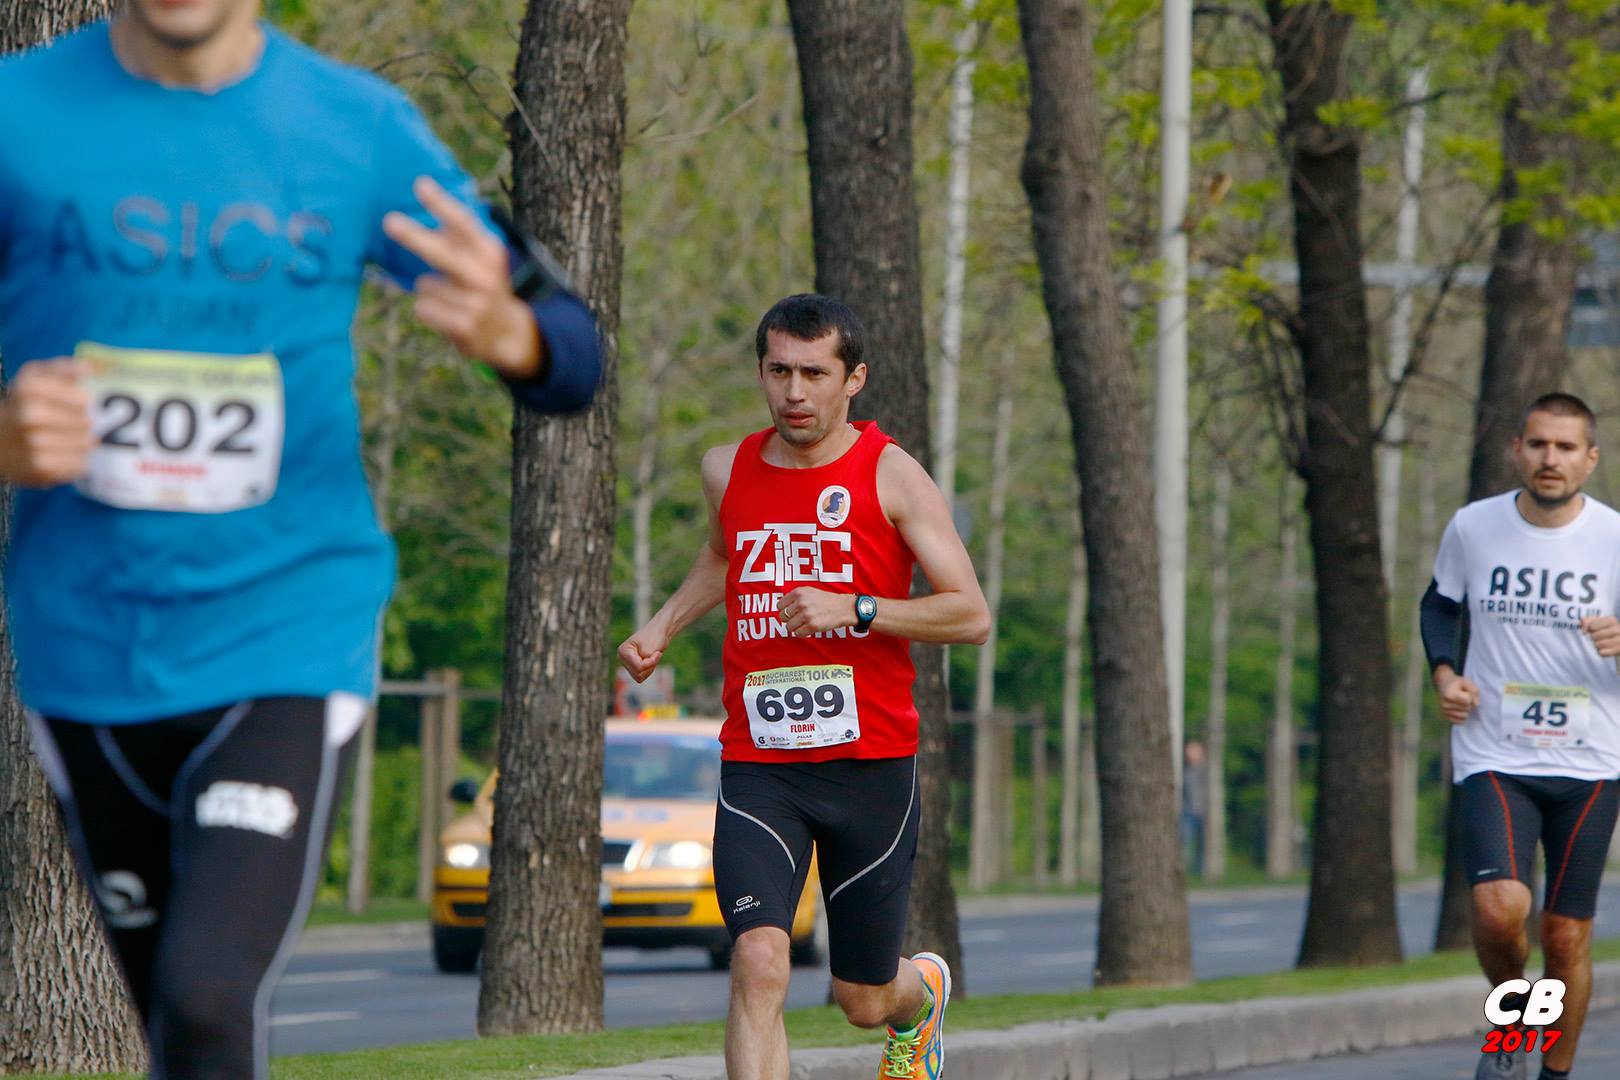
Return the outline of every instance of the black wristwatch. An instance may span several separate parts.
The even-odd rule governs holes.
[[[513,261],[510,270],[510,284],[514,295],[529,304],[538,303],[559,292],[571,292],[572,288],[565,271],[545,246],[517,225],[512,217],[502,208],[493,205],[488,208],[491,218],[503,234],[511,253],[517,256]]]
[[[861,594],[856,596],[854,604],[856,618],[855,629],[860,632],[868,631],[876,617],[877,611],[876,599],[869,595]]]

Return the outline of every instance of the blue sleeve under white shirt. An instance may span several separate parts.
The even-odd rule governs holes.
[[[407,285],[429,268],[382,235],[382,216],[394,209],[428,220],[410,190],[417,175],[430,175],[464,202],[478,204],[474,186],[405,97],[387,82],[327,59],[269,27],[259,64],[242,80],[212,92],[168,88],[134,77],[116,60],[104,22],[0,65],[0,348],[8,380],[29,360],[72,354],[88,345],[230,358],[269,354],[279,366],[284,416],[278,475],[267,502],[219,513],[127,508],[91,499],[72,486],[17,492],[4,579],[21,695],[26,706],[45,714],[98,723],[134,723],[262,696],[374,692],[380,617],[393,585],[394,551],[375,517],[363,470],[350,334],[364,267],[370,262]],[[599,373],[595,322],[577,297],[560,292],[534,306],[551,361],[543,378],[510,384],[514,395],[535,408],[563,412],[589,403]]]

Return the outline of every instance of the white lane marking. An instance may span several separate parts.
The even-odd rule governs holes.
[[[1025,962],[1043,966],[1066,966],[1092,963],[1095,959],[1095,952],[1091,950],[1077,951],[1045,954],[1031,958]]]
[[[1231,927],[1261,924],[1268,921],[1268,914],[1257,911],[1235,911],[1216,915],[1213,920],[1214,925],[1221,927]]]
[[[1275,944],[1270,940],[1262,938],[1237,938],[1219,940],[1202,945],[1200,950],[1210,953],[1237,953],[1250,952],[1271,948]]]
[[[351,1022],[361,1018],[361,1013],[349,1011],[332,1011],[328,1012],[297,1013],[274,1016],[270,1022],[271,1026],[290,1026],[319,1023],[342,1022]]]
[[[280,986],[362,982],[379,980],[387,977],[388,972],[380,969],[362,969],[341,971],[298,973],[284,976],[279,982]]]
[[[961,944],[975,944],[997,942],[1005,940],[1009,937],[1008,931],[1002,929],[987,928],[978,930],[966,931],[961,934]]]

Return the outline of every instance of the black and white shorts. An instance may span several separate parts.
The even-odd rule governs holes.
[[[1497,880],[1515,880],[1529,884],[1533,853],[1538,840],[1544,845],[1546,861],[1545,911],[1573,919],[1592,920],[1596,911],[1597,896],[1620,803],[1620,785],[1614,780],[1591,781],[1569,778],[1519,775],[1487,771],[1468,776],[1460,786],[1465,834],[1465,865],[1471,886]]]
[[[916,759],[910,757],[873,760],[849,759],[815,763],[723,762],[714,839],[714,874],[719,903],[732,939],[757,926],[774,926],[789,932],[814,849],[827,916],[831,974],[846,982],[883,986],[896,978],[903,942],[919,823]]]
[[[347,744],[364,719],[368,703],[353,695],[265,698],[145,723],[102,725],[29,715],[36,749],[61,807],[72,846],[146,1028],[152,1052],[152,1076],[234,1080],[268,1077],[268,1012],[271,993],[304,921],[322,866]]]

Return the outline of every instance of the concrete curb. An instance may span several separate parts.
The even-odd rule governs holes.
[[[1485,983],[1478,976],[1308,997],[1259,999],[1224,1005],[1183,1005],[1115,1012],[1104,1019],[1033,1024],[1005,1030],[947,1033],[947,1061],[951,1080],[1169,1080],[1240,1068],[1294,1062],[1352,1052],[1364,1052],[1460,1037],[1484,1030]],[[794,1053],[791,1080],[870,1080],[878,1059],[877,1045],[856,1048],[810,1049]],[[588,1071],[562,1080],[727,1080],[721,1057],[687,1057]],[[1592,1010],[1620,1005],[1620,962],[1596,967]]]

